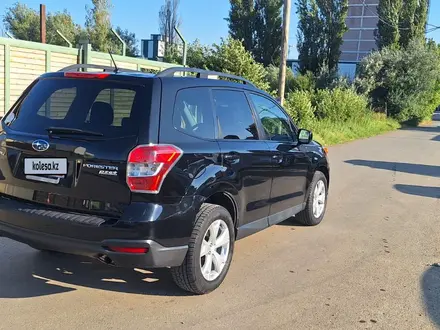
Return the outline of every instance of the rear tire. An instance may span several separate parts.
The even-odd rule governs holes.
[[[205,294],[214,290],[220,286],[226,276],[230,266],[233,254],[235,235],[232,217],[226,209],[218,205],[210,204],[207,203],[202,205],[196,217],[194,228],[190,239],[188,252],[182,265],[178,267],[171,268],[171,272],[174,282],[181,288],[186,291],[197,294]],[[217,232],[215,235],[210,234]]]
[[[295,217],[298,221],[307,226],[315,226],[321,223],[324,217],[326,209],[327,203],[328,189],[328,185],[326,176],[320,171],[316,171],[312,180],[307,198],[305,209],[299,213]],[[322,192],[322,188],[324,189],[323,193],[319,194]]]

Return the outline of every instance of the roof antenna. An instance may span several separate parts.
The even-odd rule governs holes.
[[[108,51],[110,55],[110,56],[115,68],[114,73],[118,73],[119,71],[119,70],[116,63],[110,50]]]

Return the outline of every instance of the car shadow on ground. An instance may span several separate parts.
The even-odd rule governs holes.
[[[367,160],[356,159],[344,161],[347,163],[356,166],[361,166],[391,171],[413,174],[435,177],[440,177],[440,166],[420,164],[404,163],[397,162],[377,161]]]
[[[295,227],[308,227],[302,223],[295,217],[292,217],[282,222],[277,224],[278,226],[282,226]]]
[[[436,199],[440,199],[440,187],[431,187],[425,186],[411,185],[401,184],[397,184],[393,187],[398,191],[407,194],[417,196],[428,197]]]
[[[424,307],[427,314],[435,325],[440,328],[440,267],[430,266],[424,273],[421,279],[421,283],[423,298]]]
[[[185,296],[189,294],[177,287],[172,280],[168,269],[147,270],[135,269],[126,269],[109,266],[88,258],[54,253],[42,252],[27,248],[21,253],[12,252],[3,262],[0,272],[0,298],[26,298],[74,291],[80,287],[84,287],[102,290],[145,295],[174,296]],[[11,241],[8,246],[19,244]]]

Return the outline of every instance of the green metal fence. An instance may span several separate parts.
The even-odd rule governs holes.
[[[0,37],[0,116],[3,116],[6,111],[10,108],[30,83],[39,76],[46,72],[57,71],[69,65],[82,63],[87,64],[99,64],[109,66],[113,65],[110,54],[92,51],[90,44],[84,44],[77,48],[72,48],[32,42]],[[118,67],[122,68],[147,71],[159,71],[176,65],[168,63],[147,60],[117,55],[113,55]]]

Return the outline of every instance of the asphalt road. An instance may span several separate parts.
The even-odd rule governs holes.
[[[319,227],[309,228],[284,223],[238,242],[232,266],[224,283],[217,291],[205,296],[188,296],[174,286],[167,271],[121,270],[90,262],[86,259],[47,255],[5,238],[0,238],[0,329],[208,329],[391,329],[427,329],[440,327],[440,267],[430,266],[440,261],[440,126],[400,131],[369,139],[330,148],[332,172],[329,204],[325,220]]]

